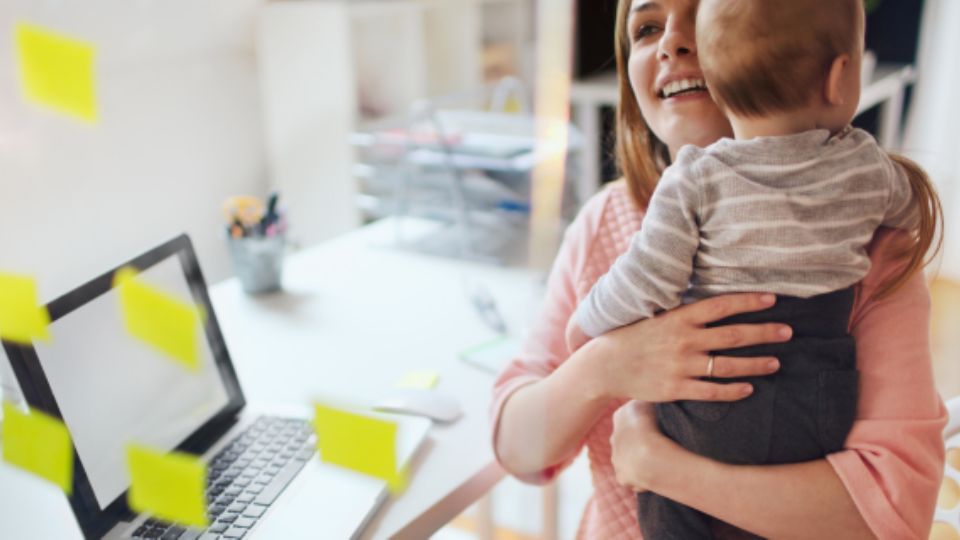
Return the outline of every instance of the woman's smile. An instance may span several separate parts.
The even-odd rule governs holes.
[[[666,144],[672,155],[686,144],[704,146],[732,133],[729,123],[712,100],[699,64],[695,36],[695,14],[699,2],[695,0],[649,0],[634,2],[627,20],[628,34],[631,38],[628,65],[628,76],[642,116],[656,136]]]
[[[659,77],[656,84],[656,96],[660,99],[667,102],[682,102],[697,99],[709,98],[706,84],[703,76],[698,73],[682,72],[678,72]]]

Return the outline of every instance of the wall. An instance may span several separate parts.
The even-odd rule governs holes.
[[[960,140],[957,135],[957,123],[960,118],[960,103],[956,98],[956,89],[960,81],[960,64],[956,60],[960,52],[960,34],[955,30],[960,22],[960,3],[950,0],[928,0],[924,7],[918,54],[918,78],[906,126],[904,152],[922,165],[937,185],[944,211],[945,223],[943,252],[940,259],[933,269],[940,277],[960,282],[960,188]]]
[[[248,192],[261,195],[267,190],[253,44],[254,13],[261,0],[123,0],[65,1],[5,0],[6,6],[0,15],[0,86],[0,254],[0,269],[31,273],[40,278],[43,296],[52,296],[183,230],[191,233],[210,281],[222,279],[230,273],[221,237],[220,202],[231,193]],[[101,117],[98,125],[87,125],[49,112],[22,101],[18,84],[11,29],[21,19],[95,43],[98,48],[96,71]]]
[[[264,107],[264,130],[270,176],[286,196],[291,220],[296,226],[296,240],[306,245],[314,244],[351,230],[359,225],[360,220],[351,168],[353,164],[352,148],[348,141],[349,134],[354,130],[357,106],[354,65],[352,60],[348,3],[329,1],[274,0],[262,11],[257,27],[257,45],[260,82]],[[381,30],[395,37],[396,32],[387,27]]]
[[[254,16],[261,0],[3,0],[0,20],[0,271],[26,272],[39,278],[41,299],[46,301],[183,230],[192,236],[208,281],[214,282],[231,275],[223,240],[220,204],[227,195],[244,192],[262,196],[267,190],[260,107],[254,51]],[[31,22],[93,43],[98,47],[96,66],[101,122],[90,126],[23,102],[17,77],[12,28],[17,21]]]

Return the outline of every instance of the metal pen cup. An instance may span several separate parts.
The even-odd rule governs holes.
[[[285,247],[285,235],[280,234],[273,236],[255,236],[227,239],[236,275],[240,281],[243,290],[250,294],[261,294],[277,291],[281,289],[282,266]]]

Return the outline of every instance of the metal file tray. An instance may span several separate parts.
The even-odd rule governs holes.
[[[571,219],[579,205],[570,187],[579,170],[579,152],[584,142],[581,132],[559,120],[550,129],[568,128],[568,140],[565,148],[549,149],[537,148],[536,118],[510,103],[522,103],[522,98],[511,102],[502,98],[503,84],[476,92],[416,102],[405,116],[380,120],[353,134],[350,139],[360,158],[353,172],[359,183],[361,206],[369,220],[389,215],[424,217],[448,224],[433,239],[408,242],[402,234],[402,219],[398,221],[397,243],[402,246],[445,255],[498,262],[524,242],[530,207],[531,173],[538,163],[562,152],[567,163],[565,176],[564,215]],[[504,113],[503,108],[517,110]],[[496,112],[490,106],[501,107]]]

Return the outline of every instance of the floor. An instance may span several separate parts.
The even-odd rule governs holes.
[[[935,377],[938,389],[944,400],[960,395],[960,282],[942,279],[933,281],[930,287],[932,300],[931,343]],[[541,513],[539,490],[508,478],[499,484],[493,494],[494,517],[497,525],[495,540],[534,540],[539,538]],[[591,490],[589,474],[585,459],[581,457],[561,478],[560,493],[560,518],[559,535],[562,540],[568,540],[574,538],[578,521]],[[470,509],[433,536],[433,540],[473,540],[477,529]]]
[[[960,395],[960,282],[941,279],[934,281],[931,285],[932,311],[931,326],[931,343],[935,377],[939,391],[944,400]]]
[[[508,477],[495,488],[492,495],[493,514],[496,527],[494,538],[498,540],[540,540],[542,517],[540,488],[523,484]],[[573,540],[585,505],[592,491],[588,465],[586,457],[582,455],[559,477],[558,504],[558,535],[560,540]],[[470,508],[446,527],[433,536],[431,540],[476,540],[474,510]]]

